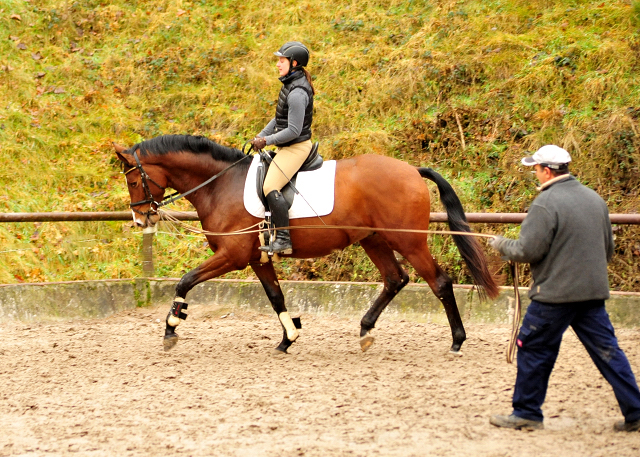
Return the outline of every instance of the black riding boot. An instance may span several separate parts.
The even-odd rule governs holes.
[[[266,197],[269,208],[271,212],[271,218],[272,224],[276,227],[285,227],[289,226],[289,218],[287,204],[283,196],[280,191],[274,190],[269,193]],[[261,246],[259,250],[270,252],[285,254],[292,254],[292,245],[289,230],[283,230],[277,229],[275,240],[271,240],[270,246]]]

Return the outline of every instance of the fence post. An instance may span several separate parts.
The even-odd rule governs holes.
[[[153,242],[154,236],[157,231],[157,226],[151,227],[145,227],[143,230],[143,245],[142,249],[143,259],[143,276],[148,278],[154,276],[153,251]]]

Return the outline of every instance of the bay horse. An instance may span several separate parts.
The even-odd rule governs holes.
[[[452,281],[430,254],[424,230],[428,229],[430,212],[430,193],[422,178],[435,182],[448,216],[448,224],[452,231],[471,232],[459,199],[450,184],[431,168],[415,167],[394,158],[376,155],[364,155],[336,161],[334,209],[328,216],[291,219],[292,254],[283,257],[310,258],[324,256],[358,242],[380,272],[384,282],[383,290],[363,317],[360,324],[360,345],[364,352],[375,341],[371,333],[378,318],[388,304],[409,281],[409,277],[396,258],[394,251],[400,253],[429,285],[444,307],[452,333],[452,352],[459,352],[466,335],[453,292]],[[151,227],[160,220],[158,208],[168,186],[181,194],[195,207],[203,229],[212,233],[205,236],[214,255],[182,277],[176,287],[173,305],[167,317],[164,341],[165,350],[172,348],[179,340],[174,328],[187,316],[182,312],[187,306],[185,299],[189,291],[198,284],[232,271],[251,267],[260,281],[283,328],[283,339],[275,351],[284,354],[298,336],[299,321],[294,323],[288,313],[272,260],[262,263],[257,233],[251,233],[223,236],[219,234],[234,232],[252,226],[261,221],[246,210],[243,203],[245,181],[252,157],[237,149],[223,146],[203,137],[186,135],[165,135],[139,143],[129,148],[114,144],[117,157],[123,164],[135,224],[140,227]],[[486,258],[477,240],[473,236],[453,235],[454,240],[479,290],[491,297],[497,296],[498,287],[488,268]],[[295,229],[295,225],[304,226],[336,225],[344,228]],[[410,229],[423,232],[376,231],[382,229]]]

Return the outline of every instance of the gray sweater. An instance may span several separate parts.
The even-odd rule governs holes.
[[[494,246],[507,259],[531,264],[533,282],[528,297],[544,303],[557,304],[609,298],[607,264],[614,252],[614,244],[608,209],[602,198],[594,191],[581,184],[573,176],[568,175],[544,187],[540,195],[534,200],[521,228],[519,240],[498,239]]]
[[[288,128],[280,131],[274,134],[276,123],[275,117],[267,125],[257,136],[260,137],[265,137],[267,145],[277,145],[286,143],[297,138],[302,130],[304,121],[305,110],[309,102],[309,98],[307,94],[304,90],[294,90],[289,93],[287,101],[289,106],[288,115]]]

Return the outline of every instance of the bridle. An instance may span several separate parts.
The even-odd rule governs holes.
[[[163,191],[167,188],[160,185],[151,178],[144,170],[135,150],[132,154],[136,162],[137,166],[134,167],[124,172],[125,176],[132,171],[137,170],[140,172],[142,186],[145,193],[145,199],[137,202],[133,202],[129,205],[132,211],[146,217],[152,216],[158,214],[158,208],[164,206],[163,202],[156,202],[150,190],[148,180]],[[135,208],[145,204],[150,204],[149,210],[145,213],[141,212]]]
[[[158,214],[158,209],[186,196],[205,186],[213,181],[247,158],[252,156],[246,154],[240,159],[227,167],[215,175],[194,188],[183,193],[177,191],[170,195],[164,197],[161,202],[155,201],[151,192],[148,181],[154,184],[155,186],[164,191],[167,188],[160,185],[151,178],[145,171],[141,163],[135,150],[132,154],[136,162],[136,166],[123,173],[126,175],[132,171],[137,170],[140,172],[142,185],[145,193],[145,199],[140,201],[131,203],[130,207],[132,211],[147,218]],[[134,208],[148,203],[150,206],[148,211],[144,213]]]

